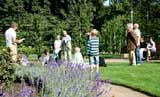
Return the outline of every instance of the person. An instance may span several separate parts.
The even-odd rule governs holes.
[[[70,35],[68,35],[67,31],[63,31],[63,34],[64,36],[62,40],[62,43],[64,47],[64,52],[65,58],[64,56],[65,60],[70,61],[71,61],[71,51],[72,47],[71,43],[71,39]]]
[[[137,39],[137,37],[133,30],[133,25],[134,24],[131,23],[127,24],[127,46],[129,53],[129,59],[130,65],[136,66],[134,65],[136,65],[135,54],[135,49],[137,45],[136,37]]]
[[[57,63],[59,59],[60,61],[61,59],[61,47],[62,41],[60,39],[60,35],[57,35],[57,38],[54,42],[54,47],[55,51],[54,49],[55,59]]]
[[[44,51],[44,56],[42,58],[42,64],[43,66],[51,63],[52,61],[53,63],[53,60],[49,53],[49,49],[46,48]]]
[[[80,48],[78,47],[75,48],[74,60],[74,64],[78,65],[82,65],[84,63],[82,53],[81,55]]]
[[[42,56],[40,55],[38,55],[37,58],[38,63],[42,62]]]
[[[86,33],[87,35],[87,54],[89,57],[89,63],[91,67],[91,71],[93,71],[94,67],[96,67],[96,71],[99,72],[99,38],[97,37],[98,31],[95,29],[94,29],[90,31],[92,32],[90,33]]]
[[[17,23],[12,23],[10,28],[7,30],[6,30],[5,34],[6,46],[8,50],[10,55],[11,55],[12,62],[17,62],[17,43],[21,43],[24,39],[25,38],[18,40],[16,39],[16,35],[17,25],[18,27]]]
[[[147,46],[147,61],[149,61],[149,57],[150,57],[152,52],[155,53],[156,51],[156,45],[152,38],[153,37],[150,37],[150,41]]]
[[[148,50],[146,50],[147,47],[147,43],[143,40],[145,39],[141,38],[140,43],[140,57],[141,59],[145,59],[143,55],[144,52]]]
[[[140,45],[141,33],[139,29],[139,26],[136,22],[133,26],[134,31],[137,37],[136,39],[137,41],[137,45],[135,51],[136,59],[136,63],[137,65],[141,65],[142,64],[142,60],[140,56]]]

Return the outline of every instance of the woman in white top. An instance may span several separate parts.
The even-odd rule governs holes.
[[[56,63],[58,60],[61,60],[61,49],[62,41],[60,39],[60,35],[57,35],[57,38],[54,42],[54,47],[55,51],[54,51]]]
[[[150,41],[150,42],[147,46],[147,60],[148,62],[150,55],[151,57],[151,52],[156,52],[156,45],[151,36]]]

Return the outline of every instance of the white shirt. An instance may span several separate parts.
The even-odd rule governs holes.
[[[80,65],[84,63],[82,54],[80,52],[76,52],[75,55],[74,62],[76,65]]]
[[[60,40],[55,40],[54,44],[54,48],[57,49],[61,48],[61,45],[62,41]]]
[[[155,42],[152,42],[152,47],[151,51],[156,52],[156,46]]]
[[[6,30],[5,34],[6,44],[7,47],[13,44],[12,38],[13,39],[15,36],[16,38],[16,33],[14,29],[12,28],[8,28],[10,29]]]
[[[155,42],[152,42],[152,44],[150,43],[147,44],[147,49],[149,49],[153,52],[156,52],[156,46]]]
[[[68,34],[67,36],[63,37],[62,41],[65,42],[66,46],[70,49],[71,49],[71,38]]]
[[[61,46],[62,42],[61,40],[55,40],[54,44],[55,52],[56,53],[57,53],[61,50]]]

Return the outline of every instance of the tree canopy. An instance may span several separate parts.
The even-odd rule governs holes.
[[[28,46],[36,47],[47,46],[49,47],[53,45],[53,41],[54,41],[57,34],[62,34],[62,30],[67,30],[70,35],[71,35],[72,39],[73,46],[80,46],[83,50],[85,47],[85,33],[89,31],[94,28],[98,29],[99,33],[100,41],[100,51],[105,51],[113,53],[120,53],[122,47],[126,45],[125,40],[126,36],[125,32],[127,23],[131,22],[131,10],[133,10],[133,22],[139,24],[141,32],[143,37],[147,39],[148,37],[153,36],[158,44],[160,40],[160,34],[159,36],[160,30],[160,2],[159,0],[0,0],[0,30],[3,34],[13,21],[18,23],[18,34],[17,34],[19,38],[23,37],[27,39],[23,45]],[[105,7],[104,3],[106,1],[110,2]]]

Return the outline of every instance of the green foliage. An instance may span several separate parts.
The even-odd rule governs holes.
[[[67,6],[66,6],[68,10],[67,11],[64,15],[65,16],[65,21],[68,23],[69,27],[67,29],[71,35],[71,37],[73,37],[75,38],[71,38],[73,39],[73,45],[74,47],[77,46],[81,47],[83,50],[84,52],[85,42],[85,33],[89,31],[90,31],[93,26],[92,21],[94,16],[93,16],[95,9],[95,7],[94,7],[92,2],[89,0],[81,0],[77,1],[73,0],[68,0],[67,2]],[[65,15],[66,13],[67,15],[66,17]],[[73,36],[77,36],[75,37]]]
[[[107,6],[103,6],[103,2],[106,0],[33,0],[0,0],[0,31],[4,32],[10,25],[14,21],[19,24],[17,34],[18,38],[26,38],[26,41],[22,44],[26,46],[31,46],[36,48],[36,53],[40,53],[42,46],[48,46],[48,48],[51,48],[57,34],[61,35],[63,30],[67,30],[70,35],[71,34],[73,47],[78,46],[82,47],[82,51],[85,51],[85,33],[89,31],[93,28],[97,28],[100,33],[100,50],[103,51],[116,52],[120,53],[122,47],[126,44],[124,41],[125,40],[124,35],[125,27],[128,22],[131,22],[131,8],[133,5],[133,22],[139,23],[141,32],[145,39],[153,35],[157,42],[159,42],[159,37],[158,39],[160,29],[159,25],[160,25],[159,19],[160,15],[159,11],[160,9],[160,2],[157,0],[132,0],[133,2],[131,4],[131,0],[109,0],[111,5]],[[117,42],[113,41],[115,38]],[[113,42],[113,44],[110,43]],[[113,25],[113,30],[112,28]]]
[[[160,18],[159,19],[160,13],[159,14],[160,7],[160,1],[158,0],[141,0],[133,3],[134,9],[134,22],[136,22],[140,24],[140,28],[143,36],[146,38],[150,37],[150,36],[155,37],[156,40],[156,36],[159,35],[159,31],[160,27],[159,28],[160,22],[159,24]]]
[[[0,46],[5,46],[5,42],[4,35],[2,34],[0,34]]]
[[[28,56],[28,60],[31,61],[38,61],[38,55],[36,54],[31,54]]]
[[[110,53],[112,52],[114,53],[118,52],[121,52],[121,48],[125,45],[125,40],[126,36],[124,23],[125,19],[124,16],[118,16],[113,19],[114,20],[106,21],[106,22],[102,27],[101,33],[103,33],[101,37],[101,43],[104,43],[99,45],[102,46],[99,48],[103,48],[105,45],[105,50],[106,48],[107,52],[111,52]]]
[[[14,80],[15,76],[14,77],[15,67],[14,65],[16,64],[12,64],[10,63],[11,61],[10,62],[11,58],[7,51],[5,49],[1,49],[3,50],[0,52],[0,76],[1,80],[0,78],[1,82],[3,82],[7,85],[4,86],[6,86],[10,85],[10,82]]]
[[[37,53],[35,48],[30,46],[27,47],[22,45],[23,46],[19,46],[18,49],[18,53],[21,54],[26,54],[24,55],[29,56],[31,54],[36,54]]]

